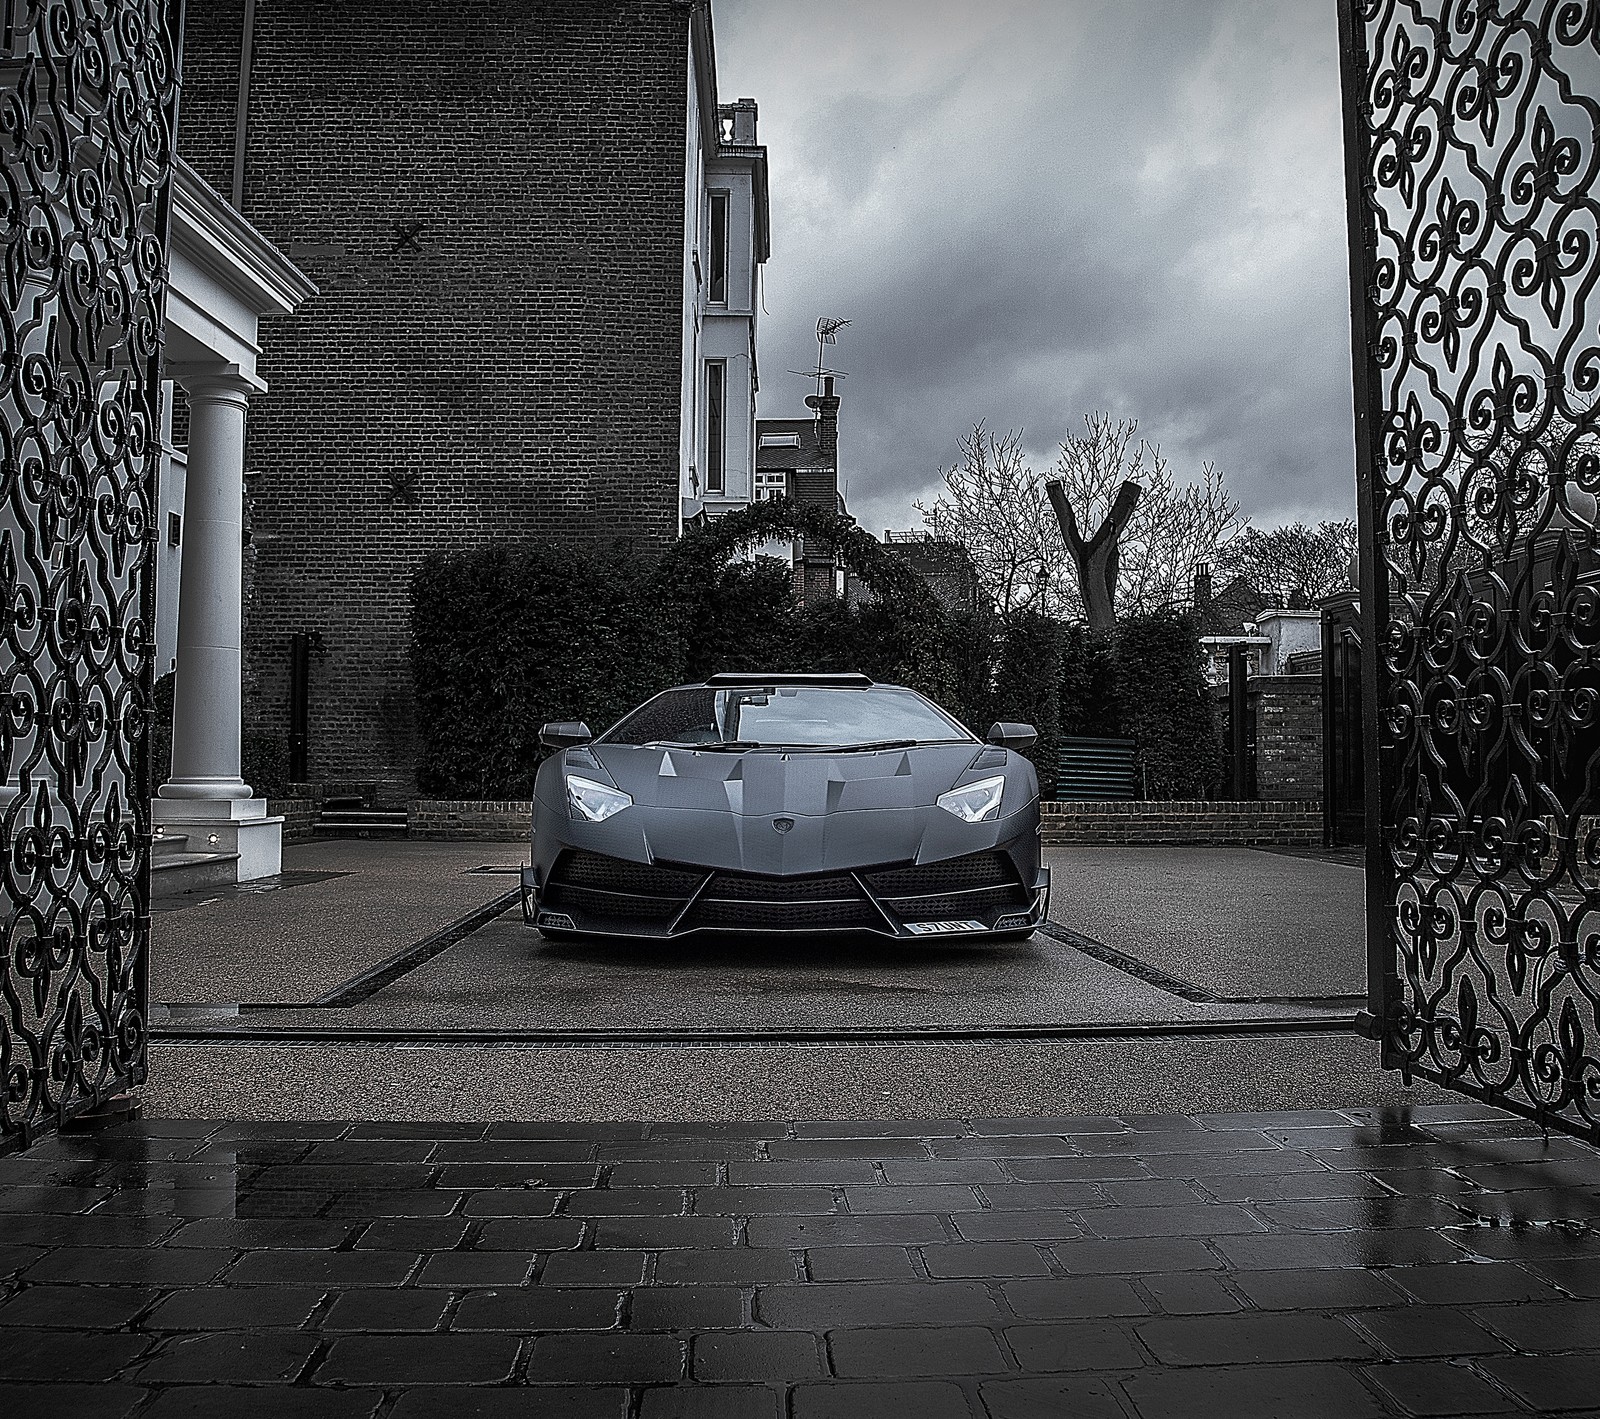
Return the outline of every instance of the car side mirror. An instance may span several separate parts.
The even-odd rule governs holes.
[[[546,722],[541,728],[539,737],[542,744],[555,749],[562,749],[575,747],[592,742],[593,736],[587,724],[580,721],[572,722]]]
[[[1038,737],[1036,728],[1029,724],[1014,722],[994,722],[987,735],[987,742],[1015,751],[1022,751],[1034,745]]]

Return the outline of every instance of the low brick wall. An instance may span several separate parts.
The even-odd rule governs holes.
[[[309,798],[268,798],[268,814],[283,816],[282,838],[285,842],[308,838],[312,835],[315,822],[320,810],[320,800]]]
[[[1324,837],[1321,805],[1313,801],[1215,801],[1059,802],[1042,804],[1042,825],[1046,842],[1068,843],[1320,846]]]
[[[413,839],[508,841],[526,840],[529,833],[532,802],[511,800],[489,801],[415,800],[408,807],[408,834]]]
[[[1042,824],[1047,842],[1096,842],[1130,844],[1193,844],[1311,846],[1322,843],[1323,821],[1320,804],[1313,802],[1154,801],[1150,802],[1070,802],[1042,804]],[[527,838],[532,804],[528,801],[417,800],[409,807],[409,836],[415,839],[517,841]]]

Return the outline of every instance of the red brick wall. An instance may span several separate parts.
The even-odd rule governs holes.
[[[1324,789],[1322,748],[1321,675],[1260,677],[1249,681],[1256,717],[1256,784],[1260,800],[1303,800],[1321,803]]]
[[[1058,802],[1041,804],[1041,824],[1045,842],[1132,845],[1177,844],[1311,846],[1322,844],[1323,817],[1319,802],[1284,802],[1196,800],[1192,801]]]
[[[1315,675],[1253,676],[1248,679],[1248,697],[1256,734],[1254,765],[1256,797],[1269,801],[1305,800],[1320,803],[1324,794],[1321,676]],[[1225,684],[1211,689],[1225,770],[1231,759],[1228,688]]]
[[[183,84],[179,115],[179,152],[201,178],[225,197],[231,197],[244,0],[188,0],[185,7]]]
[[[289,635],[320,630],[327,654],[312,660],[310,777],[408,776],[412,752],[406,582],[424,551],[504,538],[550,536],[662,542],[676,534],[688,8],[677,0],[470,0],[444,7],[360,0],[262,0],[257,4],[244,213],[322,288],[294,317],[264,323],[260,372],[271,388],[252,402],[247,456],[254,566],[246,623],[246,731],[286,737]],[[231,170],[239,33],[235,2],[191,6],[179,151],[225,192]],[[404,249],[404,230],[418,223],[417,250]]]

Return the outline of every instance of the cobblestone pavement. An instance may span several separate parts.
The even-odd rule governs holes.
[[[1600,1157],[1467,1103],[1414,1110],[827,1124],[238,1124],[155,1122],[43,1143],[29,1155],[0,1160],[0,1413],[28,1416],[535,1416],[990,1419],[1512,1414],[1595,1411],[1600,1375]]]

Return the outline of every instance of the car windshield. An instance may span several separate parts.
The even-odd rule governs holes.
[[[737,749],[744,748],[842,749],[907,746],[930,742],[976,742],[964,728],[921,695],[902,687],[880,686],[864,688],[788,685],[776,687],[702,688],[675,689],[660,694],[625,717],[599,741],[607,743]]]

